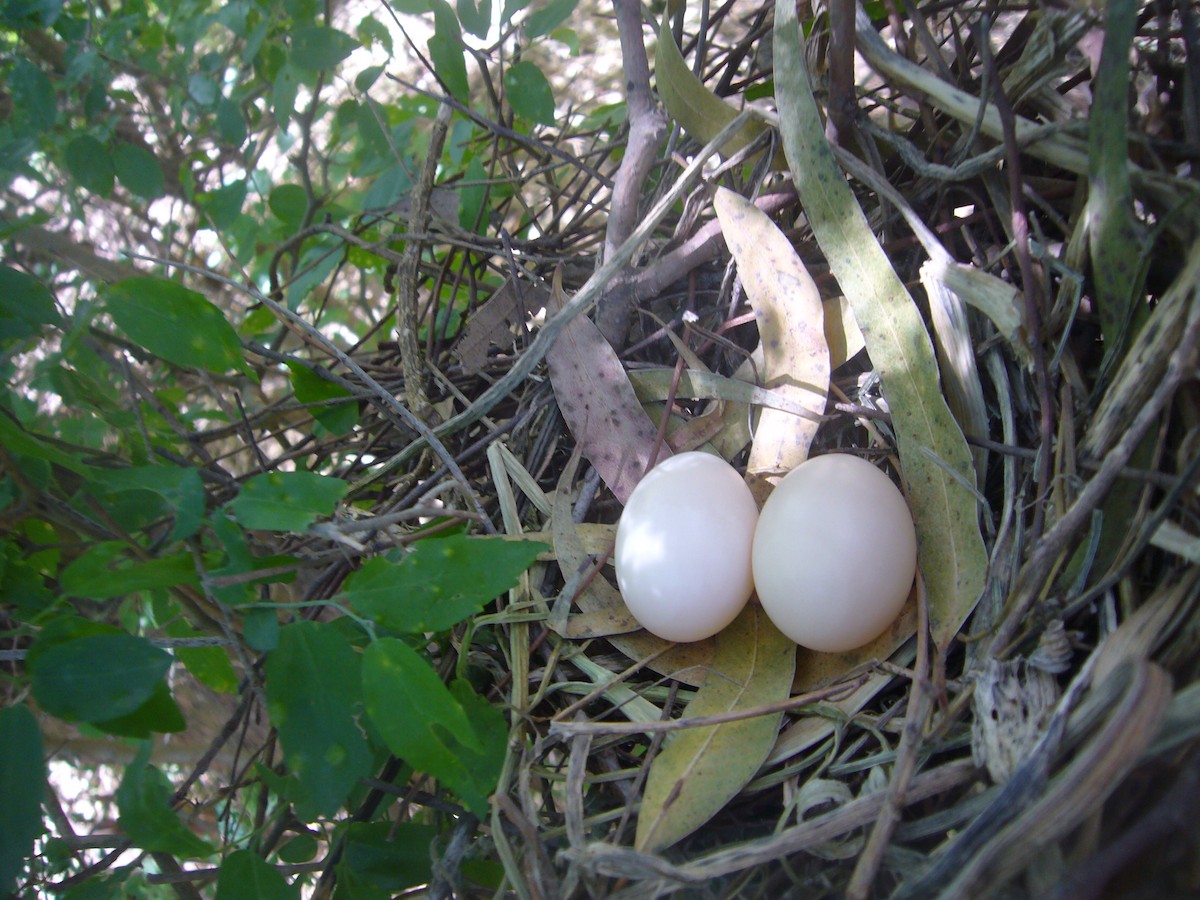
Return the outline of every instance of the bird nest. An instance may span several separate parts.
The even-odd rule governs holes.
[[[798,29],[767,7],[665,25],[651,46],[663,118],[637,47],[626,47],[628,118],[526,139],[496,127],[495,159],[523,183],[491,218],[533,217],[543,236],[524,239],[433,231],[428,243],[486,257],[505,286],[475,299],[460,331],[437,321],[438,293],[477,276],[451,252],[435,272],[424,262],[407,276],[433,286],[413,319],[428,323],[420,392],[403,379],[405,346],[385,344],[362,368],[437,423],[441,458],[388,416],[358,440],[393,467],[367,473],[379,513],[422,506],[456,463],[491,527],[549,548],[504,602],[457,633],[455,644],[510,716],[510,752],[487,820],[464,819],[439,858],[435,890],[474,893],[468,862],[483,854],[502,865],[504,887],[520,896],[1087,896],[1196,889],[1184,813],[1197,792],[1197,423],[1194,380],[1200,308],[1194,136],[1200,120],[1186,90],[1199,52],[1188,14],[1113,3],[1105,20],[1086,9],[911,8],[903,23],[883,13],[847,24],[845,3]],[[715,639],[676,646],[639,630],[615,591],[610,555],[622,499],[656,454],[706,445],[745,470],[762,432],[764,365],[754,286],[792,265],[808,273],[824,308],[831,376],[818,423],[793,414],[782,428],[807,453],[853,451],[885,467],[912,499],[921,543],[919,584],[896,626],[865,648],[842,654],[762,650],[774,640],[754,607]],[[719,188],[750,200],[795,257],[732,260],[712,200]],[[833,221],[819,194],[832,166],[842,166],[861,230]],[[848,569],[872,557],[865,544],[841,561]],[[812,138],[814,111],[835,146]]]

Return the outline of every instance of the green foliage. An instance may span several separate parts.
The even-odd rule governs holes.
[[[278,646],[269,656],[266,668],[267,700],[272,722],[278,730],[288,768],[304,789],[297,805],[304,820],[333,814],[372,765],[372,754],[356,721],[356,712],[363,702],[359,658],[348,641],[330,626],[312,622],[295,622],[282,629]]]
[[[514,542],[499,538],[476,538],[459,535],[419,540],[398,563],[382,557],[374,558],[346,580],[343,597],[347,604],[384,627],[395,631],[415,633],[448,629],[479,610],[494,597],[514,586],[519,575],[529,567],[546,545],[529,541]]]
[[[373,387],[350,375],[329,351],[336,344],[366,360],[386,345],[396,257],[405,247],[408,210],[442,91],[474,112],[456,111],[439,165],[437,215],[494,241],[501,225],[521,240],[536,226],[484,123],[503,114],[475,65],[503,90],[524,134],[554,123],[555,102],[545,75],[522,52],[563,23],[576,4],[555,0],[523,14],[524,34],[509,28],[525,3],[493,0],[402,0],[394,9],[426,18],[433,34],[423,51],[441,88],[428,97],[396,86],[398,34],[384,15],[347,19],[310,0],[172,4],[168,14],[139,2],[102,8],[73,0],[17,0],[0,4],[6,118],[0,119],[0,235],[7,245],[0,276],[0,363],[7,377],[0,401],[0,630],[24,660],[5,671],[0,730],[0,886],[77,898],[163,895],[154,879],[172,857],[219,866],[216,897],[296,897],[317,875],[282,876],[279,866],[310,862],[334,845],[339,896],[387,896],[431,879],[431,845],[446,840],[446,822],[427,812],[397,823],[372,778],[400,770],[390,794],[408,779],[482,816],[500,775],[510,737],[507,714],[455,675],[481,646],[500,661],[495,634],[469,620],[514,586],[544,545],[456,535],[394,542],[392,532],[337,531],[378,499],[350,488],[398,438],[381,426]],[[58,752],[37,726],[56,718],[122,761],[116,811],[138,861],[65,886],[96,858],[43,831],[44,752]],[[237,751],[248,777],[224,783],[217,830],[194,824],[189,767],[149,762],[163,736]],[[471,277],[436,286],[420,338],[431,346],[448,338],[496,279],[485,254],[430,242],[424,249],[426,263],[462,265]],[[275,729],[274,757],[242,732]],[[321,332],[303,336],[263,294]],[[214,781],[233,777],[206,756],[197,775]],[[310,621],[331,604],[349,615]]]
[[[171,664],[170,655],[141,638],[113,629],[104,629],[102,633],[87,634],[42,647],[29,660],[34,695],[41,707],[51,714],[70,721],[101,722],[128,715],[150,700]]]
[[[134,277],[113,284],[106,293],[106,309],[120,329],[133,341],[162,359],[180,366],[192,366],[220,373],[243,365],[240,341],[235,331],[218,308],[200,294],[175,282],[157,278]]]
[[[382,637],[369,645],[363,656],[363,694],[367,711],[389,750],[418,769],[440,779],[460,796],[476,815],[483,816],[503,760],[507,730],[499,713],[472,692],[471,687],[460,681],[447,688],[421,655],[402,640]]]
[[[334,506],[346,493],[348,485],[340,479],[309,472],[273,472],[255,475],[243,485],[238,495],[229,505],[229,510],[243,527],[253,529],[286,531],[306,529],[318,515],[330,515]]]
[[[296,885],[290,885],[279,871],[249,850],[237,850],[223,860],[217,882],[216,900],[293,900],[300,896]]]
[[[185,858],[205,857],[214,853],[214,848],[187,828],[171,806],[172,787],[170,782],[159,769],[149,764],[150,744],[144,743],[136,758],[126,769],[116,795],[121,830],[142,848],[151,852],[161,852]]]
[[[41,736],[36,720],[27,707],[22,705],[0,710],[0,893],[8,894],[23,868],[24,857],[31,851],[35,839],[42,833],[41,802],[45,786],[46,773]]]
[[[521,61],[511,65],[505,74],[504,82],[509,101],[517,114],[533,122],[544,124],[552,124],[555,118],[554,99],[549,83],[544,74],[533,62]]]

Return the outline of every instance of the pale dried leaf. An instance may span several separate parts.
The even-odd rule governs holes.
[[[762,385],[810,412],[808,418],[770,408],[763,408],[755,432],[748,465],[750,475],[782,475],[806,460],[826,405],[830,368],[829,352],[823,324],[824,312],[818,289],[788,239],[761,210],[740,195],[723,188],[717,191],[714,203],[725,239],[736,261],[742,284],[754,310],[763,352]]]

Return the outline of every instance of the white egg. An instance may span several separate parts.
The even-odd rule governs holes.
[[[703,452],[683,452],[664,460],[643,477],[629,497],[618,526],[614,555],[618,586],[629,609],[646,630],[666,640],[685,642],[700,640],[716,634],[738,615],[752,592],[751,547],[758,510],[750,490],[738,472],[720,457]]]
[[[902,494],[885,474],[858,456],[831,454],[809,459],[781,480],[762,507],[753,543],[753,577],[760,602],[770,619],[783,633],[802,646],[818,651],[839,652],[862,646],[880,635],[896,619],[910,592],[916,569],[916,539],[911,513]]]

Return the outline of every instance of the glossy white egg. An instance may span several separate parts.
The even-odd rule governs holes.
[[[846,454],[829,454],[807,460],[781,480],[762,507],[753,543],[753,575],[758,596],[767,615],[782,632],[802,646],[818,651],[839,652],[862,646],[882,634],[896,618],[910,592],[916,569],[916,536],[911,514],[903,495],[883,472],[859,457]]]
[[[684,452],[660,462],[637,484],[625,507],[618,526],[614,556],[618,586],[629,609],[646,630],[666,640],[688,643],[715,635],[738,615],[752,592],[751,549],[758,512],[753,496],[740,474],[720,457],[703,452]]]

